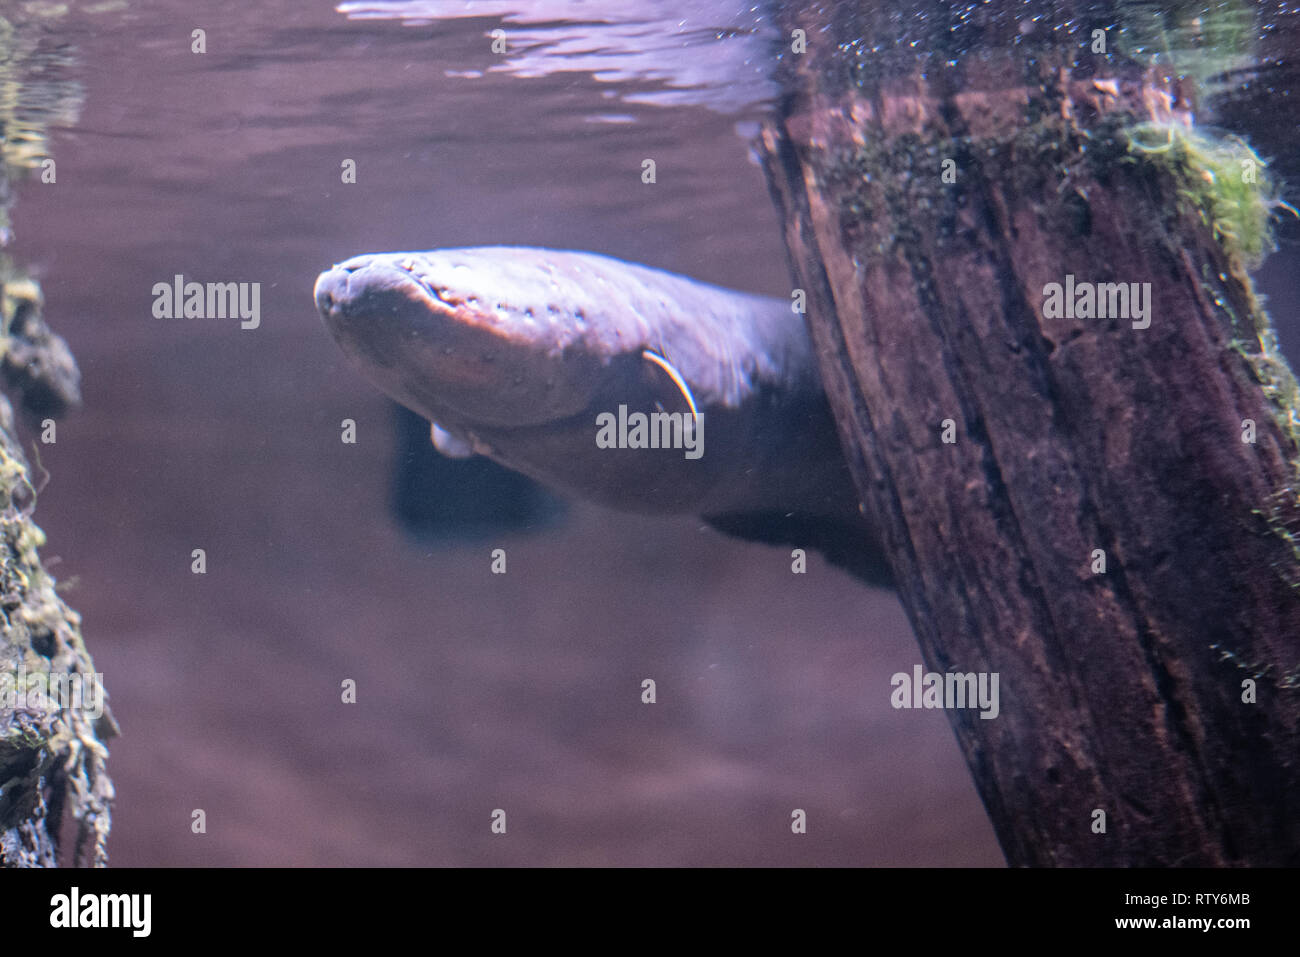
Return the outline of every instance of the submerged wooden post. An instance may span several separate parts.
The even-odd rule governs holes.
[[[0,867],[105,866],[114,790],[106,768],[106,743],[118,730],[81,633],[80,616],[63,601],[38,552],[46,538],[33,519],[43,468],[33,469],[24,452],[10,399],[0,394]],[[69,51],[51,28],[67,13],[67,8],[28,5],[11,20],[0,14],[0,85],[6,92],[0,103],[0,380],[17,399],[22,414],[46,443],[56,440],[54,419],[80,403],[80,374],[67,344],[45,324],[40,285],[18,268],[4,249],[10,234],[11,179],[37,169],[49,169],[45,122],[75,126],[81,88],[68,75]]]
[[[1193,91],[1141,55],[1117,5],[1015,0],[973,6],[918,0],[880,4],[788,2],[779,10],[785,101],[759,140],[845,449],[867,512],[874,514],[929,671],[999,673],[1000,714],[987,721],[974,709],[948,711],[1008,861],[1014,865],[1200,865],[1300,863],[1300,530],[1296,387],[1252,291],[1247,268],[1263,252],[1272,200],[1259,159],[1241,142],[1204,139],[1191,124]]]

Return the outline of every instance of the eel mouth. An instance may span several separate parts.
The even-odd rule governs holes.
[[[393,260],[389,257],[357,256],[320,273],[315,284],[314,293],[317,309],[331,328],[337,323],[364,318],[378,308],[393,305],[385,300],[385,294],[402,292],[404,286],[412,286],[430,305],[437,304],[450,308],[457,305],[444,297],[442,292],[417,265],[415,259]]]
[[[595,392],[608,373],[604,362],[578,348],[555,349],[537,326],[434,280],[427,257],[401,253],[356,256],[321,273],[313,287],[316,306],[328,331],[369,380],[396,400],[443,426],[470,428],[475,426],[514,427],[543,424],[577,415],[591,406]]]

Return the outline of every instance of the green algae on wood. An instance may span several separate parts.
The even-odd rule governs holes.
[[[1271,318],[1255,290],[1251,272],[1275,249],[1274,226],[1279,216],[1296,216],[1296,209],[1282,198],[1282,187],[1271,174],[1266,161],[1240,137],[1205,133],[1187,125],[1142,123],[1126,130],[1132,162],[1155,166],[1175,183],[1180,201],[1196,211],[1223,251],[1222,268],[1214,275],[1207,270],[1202,282],[1210,299],[1227,315],[1233,331],[1232,348],[1247,364],[1270,405],[1274,420],[1291,441],[1291,478],[1250,513],[1262,519],[1269,530],[1289,544],[1292,562],[1274,562],[1274,571],[1296,591],[1300,587],[1300,384],[1281,350]],[[1288,672],[1285,687],[1294,688],[1299,661]],[[1224,290],[1237,288],[1236,306]]]
[[[0,693],[0,777],[0,866],[52,866],[56,863],[105,864],[113,787],[104,767],[108,755],[103,743],[117,732],[106,704],[98,715],[93,694],[102,695],[102,686],[81,634],[80,617],[57,594],[55,580],[43,566],[38,550],[44,543],[44,534],[32,519],[36,498],[32,470],[15,438],[12,412],[7,399],[0,397]],[[83,706],[42,693],[33,694],[32,675],[47,684],[52,676],[75,677],[87,692]],[[67,813],[76,823],[75,847],[65,850],[57,845],[61,813]]]

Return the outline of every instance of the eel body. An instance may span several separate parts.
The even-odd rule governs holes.
[[[552,486],[616,508],[653,513],[694,513],[742,536],[785,541],[791,536],[748,528],[744,516],[862,524],[861,514],[803,323],[786,301],[737,292],[595,254],[520,247],[487,247],[359,255],[321,273],[314,288],[317,307],[332,336],[374,385],[434,423],[434,444],[454,454],[475,451]],[[680,448],[603,448],[598,445],[598,416],[626,411],[691,413],[692,403],[702,420],[702,455],[689,459]]]

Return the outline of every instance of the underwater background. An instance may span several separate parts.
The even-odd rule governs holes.
[[[452,471],[430,458],[393,405],[351,368],[322,327],[310,294],[317,272],[357,252],[509,243],[596,251],[742,290],[788,296],[790,277],[775,212],[746,140],[772,91],[757,61],[767,40],[760,17],[739,4],[617,3],[344,4],[289,0],[250,4],[140,2],[15,5],[80,101],[45,117],[58,182],[31,177],[15,190],[9,256],[41,280],[47,320],[68,342],[82,370],[84,407],[59,424],[58,442],[39,451],[50,478],[35,514],[122,727],[108,766],[118,791],[109,856],[115,865],[717,864],[1000,865],[1003,859],[943,712],[891,710],[888,678],[920,660],[899,602],[813,557],[809,575],[790,576],[788,551],[727,539],[693,519],[648,518],[553,500],[490,469]],[[261,282],[261,323],[155,320],[152,287],[179,274],[197,281]],[[1300,250],[1289,232],[1257,277],[1293,365],[1300,350]],[[518,52],[504,58],[490,50],[490,31],[504,26]],[[808,810],[809,834],[790,839],[790,807]],[[420,500],[438,488],[457,508],[421,512]],[[508,549],[509,575],[488,574],[493,547]],[[509,836],[490,834],[489,813],[510,809]],[[640,680],[658,681],[659,703],[640,705]],[[338,703],[343,679],[357,680],[357,704]],[[340,444],[339,423],[354,418],[359,442]],[[207,550],[207,574],[191,574],[193,548]],[[340,183],[340,162],[356,160],[356,184]],[[193,809],[207,811],[207,834],[190,832]],[[656,158],[657,183],[640,181],[645,156]],[[206,53],[191,53],[193,29],[206,31]],[[1281,168],[1296,164],[1294,127]]]

